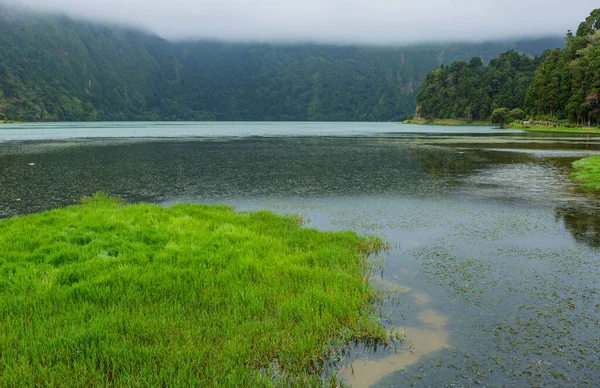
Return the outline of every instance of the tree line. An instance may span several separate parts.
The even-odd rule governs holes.
[[[434,44],[399,47],[369,47],[304,44],[286,45],[207,42],[170,42],[151,34],[111,26],[75,21],[64,17],[23,12],[0,5],[0,120],[35,121],[134,120],[243,120],[400,121],[412,116],[419,87],[431,69],[476,55],[488,60],[509,49],[535,54],[562,44],[554,38],[474,44]]]
[[[546,50],[542,55],[533,57],[511,50],[490,61],[489,66],[483,66],[481,59],[475,57],[468,63],[459,60],[448,66],[442,66],[428,74],[416,98],[418,116],[427,119],[454,118],[470,121],[489,120],[503,124],[513,119],[523,119],[525,115],[531,119],[570,124],[587,125],[600,124],[600,9],[595,9],[579,26],[576,33],[567,32],[564,49]]]

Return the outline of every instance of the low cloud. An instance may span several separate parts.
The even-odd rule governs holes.
[[[310,42],[377,44],[396,44],[429,41],[480,41],[490,39],[564,34],[569,29],[576,30],[578,25],[598,5],[596,0],[576,0],[568,2],[561,0],[424,0],[412,2],[397,0],[168,0],[4,0],[5,3],[31,8],[35,10],[63,13],[72,17],[137,27],[152,31],[167,39],[207,38],[231,41]]]

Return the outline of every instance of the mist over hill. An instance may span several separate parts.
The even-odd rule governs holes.
[[[0,120],[39,121],[132,120],[248,120],[399,121],[411,116],[415,110],[414,98],[427,73],[441,65],[478,56],[485,62],[510,49],[533,56],[563,45],[565,39],[556,37],[475,43],[424,44],[394,47],[310,44],[241,44],[210,41],[188,42],[172,42],[142,31],[74,20],[67,17],[13,10],[0,5]]]

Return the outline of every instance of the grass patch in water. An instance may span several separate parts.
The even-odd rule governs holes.
[[[573,167],[576,171],[571,174],[572,178],[576,181],[582,183],[582,188],[586,189],[595,190],[600,189],[600,156],[593,156],[578,160],[573,163]]]
[[[129,385],[156,386],[305,386],[336,382],[323,374],[324,360],[341,344],[352,340],[367,339],[385,342],[388,335],[373,314],[373,303],[381,296],[370,282],[367,255],[385,246],[380,239],[360,237],[353,232],[331,233],[301,227],[298,218],[279,216],[269,212],[236,213],[230,207],[182,204],[167,208],[149,204],[128,205],[99,194],[75,206],[0,221],[0,380],[6,386],[59,386],[64,384],[82,386]]]

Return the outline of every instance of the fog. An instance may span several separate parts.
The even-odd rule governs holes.
[[[563,0],[421,0],[417,1],[385,0],[168,0],[0,0],[5,3],[41,11],[66,14],[72,17],[136,27],[152,31],[167,39],[183,39],[196,38],[232,41],[305,42],[377,44],[392,44],[431,41],[469,41],[550,35],[563,35],[569,29],[576,30],[578,25],[598,4],[598,0],[576,0],[567,2]]]

